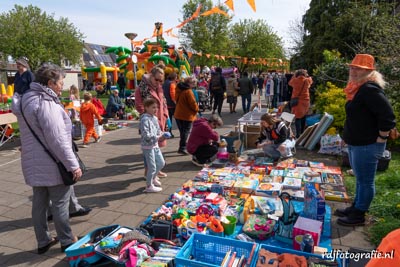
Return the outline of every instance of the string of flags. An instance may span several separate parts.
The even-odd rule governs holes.
[[[209,16],[213,14],[219,14],[228,17],[229,15],[228,13],[222,10],[219,6],[215,6],[208,10],[201,13],[201,9],[202,5],[200,4],[196,9],[194,13],[190,17],[174,27],[164,30],[162,24],[157,28],[159,29],[154,29],[153,35],[151,37],[136,41],[133,40],[131,41],[133,46],[141,46],[147,41],[154,37],[161,36],[163,33],[170,37],[178,38],[178,36],[172,32],[175,29],[179,29],[191,21],[201,16]],[[251,58],[236,56],[229,56],[213,54],[198,52],[199,53],[187,52],[190,59],[194,54],[198,56],[205,56],[208,58],[214,57],[218,60],[222,60],[224,61],[228,58],[234,58],[238,60],[243,62],[243,64],[260,65],[266,65],[274,67],[283,66],[288,66],[289,64],[288,60],[283,60],[279,58]],[[234,0],[227,0],[223,3],[231,10],[234,11]],[[255,0],[246,0],[254,12],[256,12]]]

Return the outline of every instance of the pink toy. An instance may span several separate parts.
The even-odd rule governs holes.
[[[229,153],[227,151],[227,143],[225,139],[221,139],[218,150],[217,155],[217,159],[229,160]]]

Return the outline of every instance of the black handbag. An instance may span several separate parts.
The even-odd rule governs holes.
[[[35,133],[26,119],[23,112],[22,103],[22,98],[21,96],[20,103],[20,108],[22,116],[33,135],[37,140],[43,147],[46,152],[56,163],[62,178],[64,185],[68,186],[76,183],[76,180],[73,179],[73,174],[72,172],[67,170],[62,162],[56,159],[53,155],[46,147]],[[78,162],[83,175],[87,170],[85,165],[77,153],[78,149],[78,148],[74,141],[72,141],[72,148]]]
[[[301,94],[304,88],[305,84],[305,82],[303,82],[303,85],[301,90],[297,97],[292,97],[290,100],[290,107],[294,107],[298,105],[299,101],[299,97]]]

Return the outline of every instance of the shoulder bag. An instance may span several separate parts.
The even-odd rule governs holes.
[[[20,108],[22,116],[25,122],[35,138],[42,146],[46,152],[56,163],[62,178],[64,185],[68,186],[76,183],[76,180],[73,179],[73,174],[72,172],[67,170],[62,162],[56,159],[53,155],[42,142],[33,130],[26,119],[24,115],[23,109],[22,106],[22,98],[21,96],[20,103]],[[85,165],[77,153],[78,149],[76,144],[72,140],[72,148],[78,162],[83,175],[86,171],[87,170]]]
[[[301,94],[303,90],[305,85],[305,81],[304,80],[302,88],[300,92],[297,97],[292,97],[290,101],[290,106],[293,107],[297,106],[299,101],[299,97]]]

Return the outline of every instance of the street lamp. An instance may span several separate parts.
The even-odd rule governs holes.
[[[134,79],[134,87],[136,91],[137,85],[137,81],[136,68],[137,58],[134,54],[133,56],[134,46],[132,42],[137,36],[137,33],[125,33],[125,36],[130,40],[131,46],[131,59],[133,63]]]

